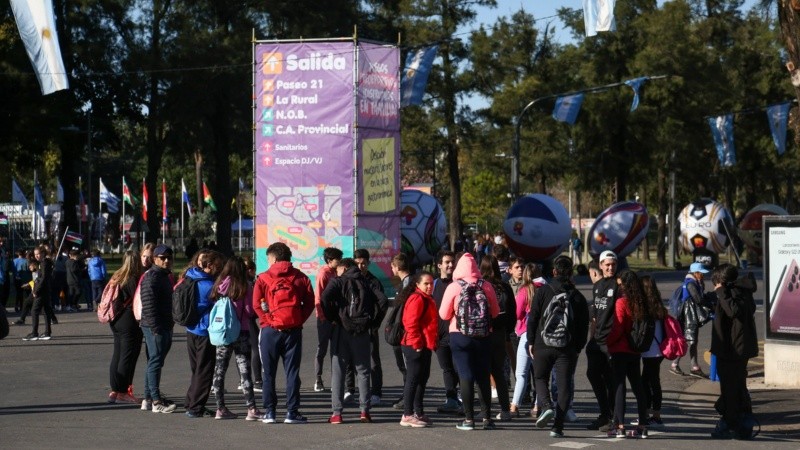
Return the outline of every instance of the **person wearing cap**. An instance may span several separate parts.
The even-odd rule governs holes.
[[[697,357],[698,351],[699,329],[705,322],[700,318],[704,307],[704,275],[710,272],[701,262],[695,262],[690,265],[689,270],[683,281],[682,306],[677,318],[683,329],[688,346],[691,365],[690,375],[700,378],[707,378],[699,366]],[[677,375],[685,375],[679,364],[682,357],[678,357],[671,364],[670,372]]]
[[[607,250],[601,253],[598,259],[598,263],[602,277],[593,284],[593,299],[589,306],[590,324],[589,341],[586,346],[587,366],[587,377],[591,385],[599,407],[599,416],[586,427],[590,430],[608,431],[614,408],[615,383],[607,343],[607,339],[613,323],[618,286],[616,279],[617,267],[617,256],[613,251]]]
[[[142,307],[140,326],[144,335],[148,358],[144,384],[144,397],[141,410],[151,410],[155,413],[172,413],[176,408],[176,404],[162,396],[159,388],[162,368],[167,355],[171,349],[174,323],[172,315],[172,301],[173,279],[171,270],[173,261],[173,252],[171,248],[165,245],[158,245],[153,251],[153,264],[141,278],[139,288]]]

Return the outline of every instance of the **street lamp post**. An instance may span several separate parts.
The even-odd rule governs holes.
[[[521,121],[527,111],[540,101],[579,94],[601,92],[614,87],[625,85],[625,82],[617,82],[610,84],[564,93],[549,95],[537,98],[532,101],[525,106],[515,120],[515,127],[512,154],[511,179],[511,188],[512,200],[516,201],[520,195],[519,181],[520,177],[520,135]],[[671,75],[648,76],[649,80],[661,79],[669,77]]]

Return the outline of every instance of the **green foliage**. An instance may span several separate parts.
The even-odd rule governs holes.
[[[189,220],[189,238],[196,238],[199,242],[215,240],[215,235],[216,221],[214,213],[208,207],[202,211],[204,212],[194,214]]]

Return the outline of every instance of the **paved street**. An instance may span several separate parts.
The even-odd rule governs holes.
[[[717,418],[712,407],[719,389],[715,383],[691,377],[679,377],[668,373],[668,362],[661,365],[665,400],[663,415],[666,429],[651,431],[650,441],[614,440],[585,429],[585,424],[596,416],[595,403],[585,375],[585,355],[580,358],[576,376],[575,406],[581,422],[567,425],[564,440],[550,439],[546,430],[537,430],[529,417],[500,424],[497,431],[464,432],[454,429],[458,418],[435,414],[435,406],[443,401],[441,373],[434,359],[426,406],[435,424],[429,429],[409,429],[398,426],[401,413],[387,404],[400,395],[401,380],[388,345],[382,348],[385,382],[385,405],[373,409],[374,424],[359,424],[357,406],[345,410],[345,424],[336,426],[325,423],[330,413],[330,392],[313,393],[313,357],[316,345],[315,326],[306,327],[304,341],[302,412],[311,419],[308,425],[265,424],[240,420],[188,419],[181,408],[168,415],[140,411],[138,405],[109,405],[105,401],[109,389],[108,372],[112,340],[109,327],[98,323],[93,313],[60,314],[51,341],[23,342],[21,338],[30,331],[30,327],[12,326],[10,337],[0,342],[0,448],[146,448],[248,447],[299,448],[346,447],[369,448],[537,448],[551,446],[571,448],[648,446],[654,448],[697,449],[705,444],[713,448],[798,448],[800,444],[800,391],[775,391],[759,386],[760,358],[752,362],[753,401],[764,428],[755,443],[711,441],[708,436]],[[181,406],[189,377],[184,331],[176,326],[176,339],[165,365],[161,389]],[[233,364],[228,373],[228,405],[234,412],[245,413],[242,397],[236,389],[238,375]],[[667,298],[683,276],[680,272],[655,273],[663,296]],[[137,394],[141,394],[145,352],[141,355],[135,380]],[[763,331],[763,286],[759,286],[758,327]],[[701,330],[701,351],[709,346],[710,326]],[[578,276],[579,287],[589,296],[588,279]],[[628,403],[628,417],[635,417],[632,397]],[[277,417],[285,415],[282,394]],[[688,371],[688,358],[681,365]],[[279,394],[284,383],[280,375]],[[208,405],[213,409],[213,396]]]

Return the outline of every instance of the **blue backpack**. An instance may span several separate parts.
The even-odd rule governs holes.
[[[241,322],[235,311],[234,305],[230,298],[226,297],[220,297],[214,304],[210,313],[208,331],[211,344],[217,346],[229,345],[235,342],[239,337],[241,329]]]
[[[689,295],[687,287],[687,283],[693,282],[685,278],[680,286],[677,288],[675,290],[670,298],[668,307],[670,315],[677,319],[682,311],[684,301],[689,297]]]

